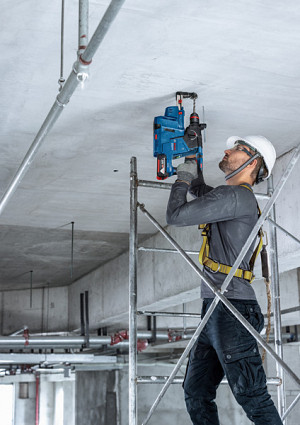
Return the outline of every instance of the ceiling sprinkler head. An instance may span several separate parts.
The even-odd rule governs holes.
[[[83,87],[86,80],[88,79],[89,75],[88,70],[88,66],[80,63],[81,62],[75,62],[73,66],[73,71],[75,72],[76,76],[78,82],[80,82],[82,87]]]
[[[80,72],[78,73],[77,74],[77,79],[81,84],[81,88],[84,88],[84,84],[87,79],[89,78],[89,74],[86,72]]]
[[[87,78],[88,80],[89,74],[87,72],[79,72],[77,75],[77,80],[80,82],[84,82]]]

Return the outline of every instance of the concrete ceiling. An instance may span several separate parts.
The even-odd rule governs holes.
[[[176,90],[193,91],[199,93],[198,108],[200,116],[204,105],[207,127],[205,149],[205,177],[213,186],[222,183],[223,177],[217,166],[224,148],[224,140],[231,135],[263,134],[273,141],[279,156],[299,143],[300,47],[300,6],[298,1],[246,0],[221,2],[216,0],[206,1],[154,0],[150,1],[127,0],[96,54],[90,67],[90,78],[83,88],[77,90],[41,147],[32,165],[0,217],[1,246],[0,251],[0,289],[17,289],[29,287],[29,272],[33,269],[34,287],[49,285],[66,285],[124,251],[128,245],[129,217],[129,163],[131,155],[137,156],[139,178],[155,181],[156,160],[152,157],[152,125],[154,116],[163,114],[165,107],[174,104]],[[3,0],[0,18],[1,28],[1,86],[0,109],[1,117],[0,194],[4,193],[57,96],[60,65],[60,24],[61,0],[42,2],[38,0]],[[77,41],[78,0],[65,0],[64,77],[68,76],[76,59]],[[148,209],[163,225],[168,192],[140,188],[140,200],[145,202]],[[95,29],[109,4],[108,0],[90,1],[90,36]],[[156,231],[143,217],[139,217],[139,230],[143,238]],[[74,261],[72,278],[70,274],[72,220],[74,224]],[[188,100],[185,104],[187,115],[192,111]]]

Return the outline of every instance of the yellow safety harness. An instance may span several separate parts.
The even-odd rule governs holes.
[[[232,266],[222,264],[213,260],[209,256],[209,248],[210,228],[211,224],[200,224],[199,227],[202,231],[203,241],[199,254],[199,262],[203,265],[208,268],[215,273],[219,272],[224,274],[228,274],[232,268]],[[259,243],[254,251],[249,263],[250,270],[244,270],[240,268],[237,269],[234,275],[236,277],[245,279],[252,283],[255,277],[253,273],[254,265],[258,255],[261,250],[263,243],[263,232],[261,227],[258,232],[259,239]],[[252,189],[245,185],[240,185],[246,188],[252,192]],[[261,212],[257,204],[258,212],[258,216],[260,216]]]

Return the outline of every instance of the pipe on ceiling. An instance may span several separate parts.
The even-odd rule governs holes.
[[[74,64],[73,68],[60,93],[58,94],[54,103],[24,158],[15,175],[2,197],[0,203],[0,215],[5,207],[19,185],[34,159],[41,144],[57,120],[64,108],[68,103],[79,83],[83,81],[88,72],[88,66],[91,62],[94,55],[111,25],[121,8],[125,0],[112,0],[99,24],[86,48]]]
[[[79,18],[78,39],[78,58],[83,53],[86,48],[88,44],[88,34],[89,26],[88,22],[89,10],[89,0],[79,0]]]
[[[85,345],[86,341],[85,336],[42,336],[38,337],[34,336],[29,336],[28,343],[25,348],[80,348]],[[128,336],[116,338],[119,334],[118,332],[115,336],[90,336],[89,343],[90,348],[95,348],[104,345],[116,345],[119,347],[128,347]],[[8,336],[0,336],[0,349],[11,349],[24,348],[26,342],[23,336],[16,336],[12,337]],[[157,332],[156,339],[162,341],[170,341],[172,334],[168,331],[163,331],[161,332]],[[153,336],[151,331],[142,331],[137,333],[138,339],[149,339]]]
[[[60,61],[60,77],[58,81],[59,86],[59,90],[60,92],[64,84],[65,80],[63,76],[64,70],[64,25],[65,5],[65,0],[62,0],[61,9],[61,42]]]
[[[22,349],[26,348],[31,349],[35,348],[42,349],[42,348],[47,349],[56,348],[65,349],[70,348],[79,349],[86,345],[86,336],[30,336],[26,339],[22,336],[0,336],[0,349]],[[128,331],[122,331],[112,336],[89,336],[89,348],[97,348],[104,345],[111,346],[116,346],[119,348],[129,348]],[[156,340],[172,343],[176,341],[190,339],[193,333],[191,329],[185,333],[181,330],[174,331],[167,330],[163,331],[158,331],[156,334]],[[137,332],[137,338],[140,340],[150,340],[153,336],[152,331],[144,331],[142,330]],[[283,334],[283,338],[289,339],[295,336],[291,333]]]

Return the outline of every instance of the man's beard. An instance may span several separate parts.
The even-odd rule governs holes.
[[[220,170],[224,172],[225,174],[227,171],[231,171],[228,168],[228,161],[225,159],[223,159],[223,160],[219,162],[219,166]]]

